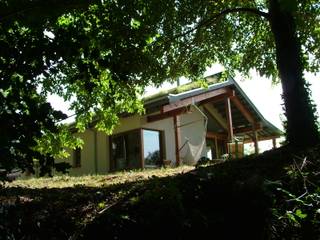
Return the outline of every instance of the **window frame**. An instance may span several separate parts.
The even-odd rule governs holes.
[[[155,167],[156,167],[163,166],[164,156],[164,148],[163,146],[165,145],[163,141],[164,141],[164,131],[162,130],[147,128],[141,128],[141,135],[142,151],[141,149],[142,154],[143,168],[150,168],[154,167],[153,165],[150,165],[146,166],[145,164],[144,147],[144,139],[143,132],[144,130],[148,131],[152,131],[160,133],[159,134],[159,140],[160,160],[160,164],[155,166]]]
[[[145,164],[144,149],[144,145],[143,130],[146,130],[159,132],[159,137],[160,157],[160,162],[159,166],[162,166],[165,154],[164,155],[165,151],[164,145],[165,147],[164,140],[164,130],[161,130],[149,128],[138,128],[127,131],[126,131],[112,135],[109,136],[109,150],[110,166],[110,170],[113,171],[119,171],[116,169],[117,167],[116,159],[113,158],[113,148],[112,150],[113,139],[117,137],[124,136],[125,136],[131,133],[136,132],[138,133],[138,137],[140,148],[140,167],[139,168],[143,169],[146,167]]]

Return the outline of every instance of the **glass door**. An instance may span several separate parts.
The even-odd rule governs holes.
[[[161,140],[161,136],[160,131],[143,129],[143,145],[144,163],[144,167],[147,168],[151,168],[159,166],[162,164]]]

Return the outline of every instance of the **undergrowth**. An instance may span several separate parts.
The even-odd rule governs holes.
[[[292,162],[286,169],[286,174],[282,179],[272,183],[270,189],[272,189],[270,193],[273,200],[272,213],[272,217],[269,223],[270,228],[270,232],[272,239],[306,239],[310,240],[315,239],[320,239],[320,147],[309,149],[309,150],[292,155]]]

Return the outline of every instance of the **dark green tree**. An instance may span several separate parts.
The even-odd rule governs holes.
[[[318,72],[319,68],[319,46],[320,34],[319,17],[320,7],[318,1],[300,1],[276,0],[254,1],[185,1],[168,2],[167,7],[162,10],[163,14],[159,29],[160,38],[154,48],[161,48],[170,66],[169,70],[172,75],[183,73],[184,75],[195,76],[201,75],[207,66],[215,62],[221,63],[230,71],[238,70],[245,75],[252,69],[256,69],[259,73],[275,80],[279,77],[282,85],[285,111],[287,119],[286,126],[287,142],[296,147],[302,147],[311,146],[319,143],[319,134],[317,130],[315,108],[310,100],[309,91],[303,76],[304,71]]]
[[[42,156],[52,156],[52,152],[57,152],[62,149],[61,144],[72,146],[77,143],[58,122],[65,116],[54,110],[46,101],[47,94],[57,94],[72,102],[71,108],[76,112],[77,129],[83,130],[91,121],[100,129],[110,132],[117,123],[118,115],[125,112],[142,112],[142,105],[139,99],[144,87],[151,83],[159,85],[166,80],[184,76],[196,79],[200,77],[208,66],[216,62],[222,63],[230,72],[237,70],[245,74],[254,68],[261,74],[276,79],[279,75],[283,89],[283,95],[287,119],[287,137],[290,144],[299,147],[310,146],[319,142],[319,136],[315,122],[315,116],[303,75],[303,70],[314,72],[318,71],[320,55],[319,47],[319,4],[315,1],[307,0],[302,2],[285,0],[228,1],[190,0],[167,1],[163,0],[144,1],[140,0],[76,1],[44,0],[11,0],[0,2],[0,92],[1,102],[0,117],[3,124],[1,135],[1,166],[7,168],[15,166],[32,168],[33,159]]]

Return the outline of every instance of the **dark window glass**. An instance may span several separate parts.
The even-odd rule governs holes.
[[[112,139],[112,159],[114,163],[115,170],[135,169],[143,167],[141,165],[141,154],[140,135],[140,131],[136,131],[128,132],[117,136],[113,136]]]
[[[76,167],[81,167],[81,148],[77,147],[79,148],[74,149],[73,158],[73,167],[78,168]]]

